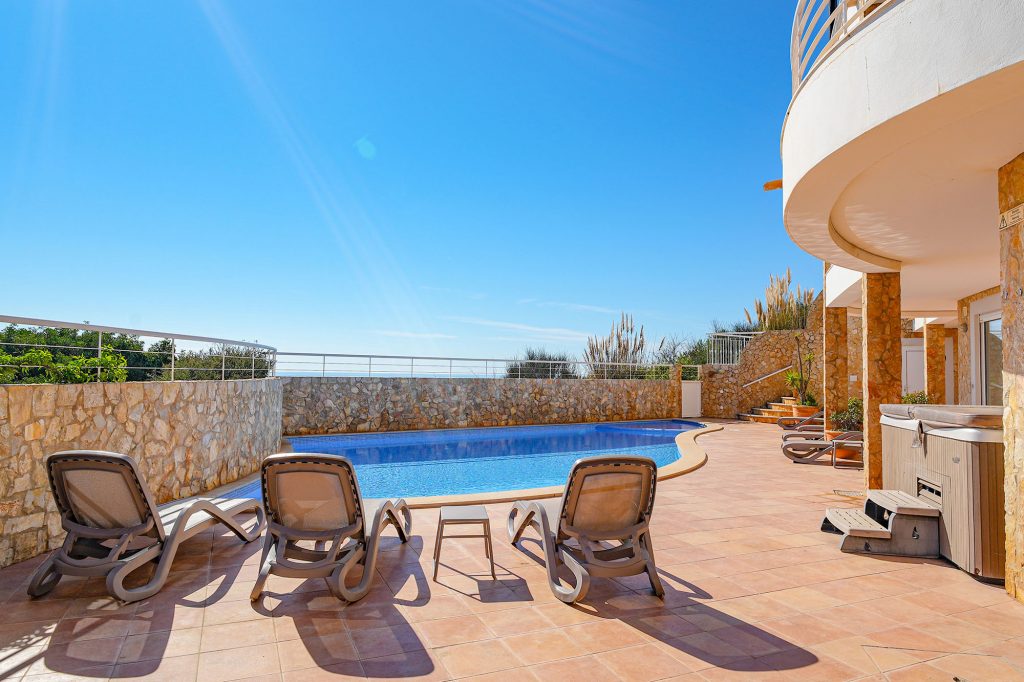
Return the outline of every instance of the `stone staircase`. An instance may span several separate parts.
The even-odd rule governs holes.
[[[797,402],[795,398],[789,396],[779,398],[778,401],[768,402],[762,407],[755,407],[751,409],[749,413],[742,413],[737,415],[738,420],[753,422],[771,424],[775,424],[780,417],[786,417],[793,416],[791,407]]]

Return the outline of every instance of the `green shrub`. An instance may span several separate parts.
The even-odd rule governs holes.
[[[12,355],[0,349],[0,383],[55,383],[59,384],[88,383],[97,381],[122,382],[127,380],[126,359],[111,348],[104,347],[102,357],[89,357],[81,355],[55,357],[48,349],[30,349],[20,355]]]
[[[901,403],[906,404],[927,404],[931,402],[927,393],[923,391],[911,392],[904,394],[901,398]]]
[[[527,348],[523,357],[508,364],[506,368],[506,378],[545,379],[576,379],[580,378],[573,360],[567,353],[552,353],[540,348]]]
[[[835,427],[841,431],[863,431],[863,400],[860,398],[850,398],[846,409],[832,414],[830,420]]]

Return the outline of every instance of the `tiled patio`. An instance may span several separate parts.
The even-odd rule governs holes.
[[[491,507],[499,581],[491,582],[479,541],[446,541],[439,584],[429,580],[436,510],[414,512],[414,540],[405,547],[390,538],[378,567],[378,585],[365,601],[345,607],[326,592],[323,583],[270,578],[269,593],[256,607],[247,598],[255,577],[259,543],[242,546],[232,535],[205,535],[187,544],[176,562],[176,578],[156,599],[124,607],[104,596],[102,581],[66,581],[49,597],[29,602],[23,590],[34,561],[0,570],[0,676],[6,679],[135,678],[178,680],[448,679],[569,680],[742,679],[809,680],[1024,680],[1024,609],[997,587],[984,585],[944,563],[845,556],[836,549],[837,538],[817,531],[824,506],[853,502],[832,492],[861,488],[861,472],[792,464],[778,452],[779,430],[775,426],[729,423],[725,430],[700,439],[711,459],[704,469],[660,485],[653,527],[658,561],[668,593],[664,603],[648,594],[646,578],[595,582],[588,599],[576,609],[555,601],[536,561],[504,542],[505,504]],[[536,554],[538,545],[531,540],[524,545]]]

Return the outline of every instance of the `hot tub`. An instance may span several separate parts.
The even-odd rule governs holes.
[[[881,405],[881,412],[884,488],[903,491],[940,507],[940,554],[979,579],[1003,581],[1005,554],[1004,477],[1002,415],[1002,407],[941,405],[901,405]]]

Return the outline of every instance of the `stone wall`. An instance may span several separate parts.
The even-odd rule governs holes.
[[[1019,223],[1000,230],[1000,261],[1002,292],[1003,366],[1002,370],[1004,415],[1003,423],[1004,445],[1004,486],[1006,531],[1005,538],[1006,560],[1005,585],[1008,593],[1020,601],[1024,601],[1024,294],[1024,224]],[[998,171],[999,212],[1003,213],[1024,205],[1024,153]]]
[[[848,344],[848,359],[847,363],[850,376],[848,396],[853,397],[861,397],[863,393],[863,338],[862,333],[863,321],[861,315],[850,314],[848,318],[848,328],[847,332]]]
[[[292,377],[279,379],[283,382],[283,430],[286,435],[542,424],[569,423],[679,417],[681,408],[680,383],[676,381],[615,380],[483,379],[342,378]]]
[[[749,412],[751,408],[762,406],[792,392],[785,384],[785,371],[744,388],[744,385],[796,362],[797,340],[803,354],[814,353],[814,358],[807,373],[809,379],[808,390],[821,402],[823,394],[823,377],[821,361],[823,353],[822,318],[822,299],[820,294],[809,314],[808,328],[802,330],[765,332],[749,342],[741,354],[739,363],[735,365],[706,365],[701,368],[703,417],[735,418],[737,414]]]
[[[281,385],[278,379],[257,380],[146,382],[63,385],[0,385],[0,566],[26,559],[62,542],[63,534],[42,463],[45,454],[68,449],[109,450],[134,457],[159,503],[209,490],[254,472],[263,457],[278,450],[281,436]]]

